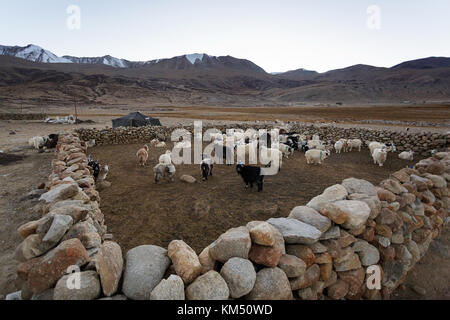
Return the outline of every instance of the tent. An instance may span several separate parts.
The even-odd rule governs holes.
[[[159,119],[148,117],[138,112],[134,112],[124,117],[112,120],[113,128],[122,127],[138,127],[151,125],[152,126],[161,126]]]

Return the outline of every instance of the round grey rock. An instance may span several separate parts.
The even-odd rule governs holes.
[[[229,297],[229,289],[225,281],[218,272],[214,271],[210,271],[197,278],[186,290],[186,300],[227,300]]]
[[[231,298],[239,298],[248,294],[252,290],[256,280],[256,273],[255,269],[253,265],[249,260],[235,257],[227,261],[222,268],[220,273],[226,282],[230,291]]]
[[[161,281],[167,268],[170,266],[170,260],[167,254],[167,250],[161,247],[152,245],[143,245],[129,250],[126,255],[126,265],[124,275],[122,290],[127,297],[134,300],[146,300],[150,299],[150,295],[153,290]]]

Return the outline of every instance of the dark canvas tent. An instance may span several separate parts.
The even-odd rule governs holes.
[[[134,112],[124,117],[112,120],[113,128],[122,127],[138,127],[151,125],[152,126],[161,126],[159,119],[148,117],[138,112]]]

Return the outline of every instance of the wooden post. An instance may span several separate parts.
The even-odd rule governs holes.
[[[75,121],[79,120],[78,119],[77,110],[77,101],[75,96],[74,99],[74,103],[75,117]]]

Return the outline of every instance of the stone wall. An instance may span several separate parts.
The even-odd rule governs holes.
[[[22,225],[17,231],[24,239],[17,249],[16,258],[22,262],[18,267],[18,276],[22,284],[22,291],[8,296],[26,299],[181,299],[312,299],[388,299],[391,292],[401,284],[407,273],[425,254],[432,240],[437,237],[447,223],[450,204],[450,152],[439,152],[415,165],[413,169],[403,169],[394,173],[377,187],[366,181],[350,178],[330,187],[306,204],[293,208],[288,217],[257,221],[227,231],[198,255],[182,240],[173,240],[167,248],[151,245],[144,245],[129,250],[123,258],[120,247],[107,232],[99,205],[100,198],[88,167],[84,145],[76,134],[64,134],[60,138],[55,159],[52,164],[53,171],[46,186],[46,193],[42,194],[42,219]],[[81,270],[81,290],[67,289],[67,269],[76,264]],[[369,266],[378,266],[382,277],[381,288],[367,289],[366,281],[370,275],[366,271]]]
[[[15,113],[0,113],[0,120],[44,120],[48,117],[47,116],[46,114],[36,113],[29,114]]]
[[[333,126],[319,126],[296,123],[292,123],[289,129],[293,132],[303,133],[307,135],[319,134],[322,140],[327,141],[335,141],[341,138],[361,139],[363,141],[393,142],[399,152],[412,150],[417,154],[424,156],[430,156],[433,149],[440,150],[445,148],[449,145],[450,138],[450,134],[443,134],[427,132],[417,133],[399,132],[388,130],[373,130],[365,128],[356,127],[347,129]],[[141,127],[137,128],[79,129],[77,130],[82,140],[87,141],[94,139],[98,145],[109,144],[126,144],[142,142],[147,143],[153,139],[158,138],[164,140],[170,140],[170,136],[175,127]],[[262,125],[256,125],[238,124],[240,125],[212,126],[206,126],[202,129],[216,128],[225,134],[227,128],[241,128],[245,130],[249,128],[257,129],[270,129],[272,126]],[[193,126],[181,127],[193,133]]]

